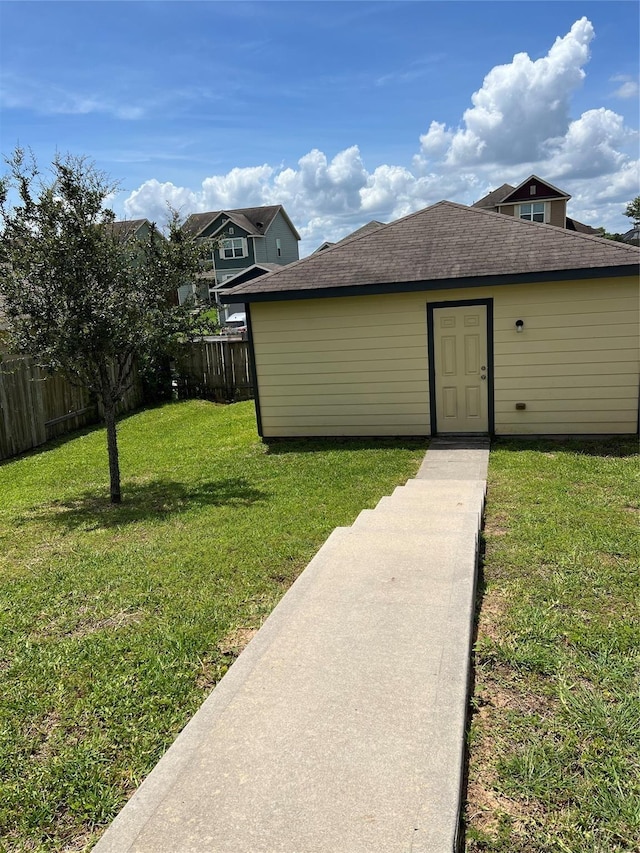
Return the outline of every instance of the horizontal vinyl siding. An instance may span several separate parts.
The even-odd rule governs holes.
[[[497,434],[540,434],[635,433],[638,415],[638,284],[630,278],[601,281],[547,283],[447,291],[253,304],[252,319],[264,437],[306,435],[428,435],[430,424],[426,327],[426,303],[494,298],[494,356],[495,430]],[[515,320],[524,320],[524,332],[516,333]],[[516,403],[526,403],[525,411],[515,410]]]
[[[426,435],[429,429],[428,380],[426,353],[426,325],[424,307],[418,316],[403,304],[385,297],[353,298],[258,304],[252,306],[252,321],[264,436],[327,435]]]
[[[495,428],[497,434],[562,434],[633,433],[638,428],[638,286],[631,278],[604,281],[572,282],[505,288],[495,302]],[[524,320],[524,331],[518,334],[513,327],[516,319]],[[515,410],[516,403],[526,403],[525,411]]]

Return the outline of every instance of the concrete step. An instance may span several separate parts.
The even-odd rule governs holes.
[[[396,491],[390,496],[383,497],[375,508],[386,509],[390,507],[411,508],[424,512],[425,516],[432,512],[447,512],[451,513],[462,512],[474,512],[479,515],[483,512],[484,500],[482,493],[467,495],[439,495],[431,493],[421,494],[412,490]]]
[[[461,511],[451,512],[433,511],[425,513],[424,508],[390,503],[385,506],[361,511],[352,526],[352,530],[360,530],[364,529],[386,531],[399,534],[425,532],[440,533],[450,535],[468,535],[477,536],[480,530],[481,518],[479,511]]]
[[[427,497],[436,494],[443,499],[466,497],[480,495],[484,504],[486,493],[486,485],[483,481],[457,480],[452,479],[446,480],[413,479],[408,481],[404,486],[397,487],[392,494],[409,492]]]

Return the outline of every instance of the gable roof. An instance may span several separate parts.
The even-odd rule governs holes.
[[[568,200],[572,197],[549,182],[533,174],[515,187],[506,183],[474,203],[473,207],[485,209],[494,209],[503,204],[511,204],[525,200],[529,201],[537,199],[549,199],[554,198]],[[543,188],[546,192],[536,192],[535,196],[523,192],[531,183],[535,183],[537,187]]]
[[[501,204],[507,204],[524,200],[557,198],[567,200],[571,198],[569,194],[537,176],[532,174],[523,181],[502,199]],[[535,184],[535,192],[533,196],[529,193],[523,193],[531,184]]]
[[[376,220],[372,220],[339,240],[340,241],[324,241],[314,252],[324,251],[325,249],[352,238],[376,230],[386,224]]]
[[[506,183],[502,185],[502,186],[491,192],[473,204],[472,207],[486,209],[492,209],[498,206],[504,198],[515,190],[516,188]]]
[[[281,269],[283,265],[267,262],[260,262],[241,270],[232,276],[226,279],[215,287],[215,290],[225,290],[235,286],[240,283],[251,280],[265,274]]]
[[[566,228],[569,230],[576,231],[581,233],[590,234],[598,236],[599,234],[598,229],[580,222],[579,221],[569,217],[566,217]]]
[[[333,246],[257,279],[230,289],[224,301],[252,301],[434,289],[489,284],[504,284],[532,281],[636,274],[640,251],[632,246],[543,224],[527,222],[508,216],[447,201],[442,201],[374,231]]]
[[[300,236],[281,204],[268,206],[239,209],[211,211],[202,213],[192,214],[188,217],[183,226],[183,230],[192,237],[198,237],[221,216],[223,216],[246,231],[251,236],[262,236],[267,232],[280,211],[298,241]]]
[[[556,188],[548,182],[540,180],[533,174],[516,188],[506,183],[479,200],[471,206],[477,208],[491,210],[496,210],[501,204],[508,203],[513,203],[523,200],[516,197],[519,190],[533,179],[559,193],[557,197],[568,200],[571,196]],[[565,227],[569,230],[595,235],[598,235],[598,230],[567,216],[565,222]],[[513,199],[509,198],[513,195]],[[530,196],[527,200],[531,200]]]
[[[140,219],[116,221],[109,223],[114,235],[125,241],[136,235],[139,230],[146,224],[151,226],[151,222],[145,218]]]

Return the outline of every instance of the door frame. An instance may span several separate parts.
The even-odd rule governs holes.
[[[436,394],[435,351],[434,344],[434,309],[472,306],[486,306],[487,362],[487,381],[488,435],[493,438],[495,431],[494,392],[494,343],[493,298],[484,298],[482,299],[450,300],[435,302],[427,302],[427,337],[429,388],[430,416],[430,428],[432,437],[438,435],[437,424]]]

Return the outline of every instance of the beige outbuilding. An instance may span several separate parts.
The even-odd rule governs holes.
[[[266,438],[302,436],[382,436],[454,434],[520,435],[525,434],[633,434],[638,432],[639,376],[639,248],[597,237],[444,201],[232,289],[226,299],[246,303],[256,388],[256,409],[260,434]]]

